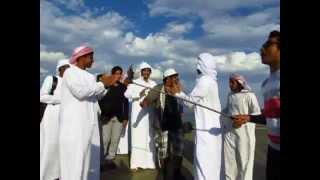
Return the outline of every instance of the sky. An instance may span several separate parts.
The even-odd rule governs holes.
[[[274,0],[149,0],[40,0],[40,84],[46,76],[55,74],[55,68],[58,60],[70,57],[74,48],[83,45],[88,45],[94,48],[95,63],[89,71],[94,74],[104,72],[109,72],[113,66],[119,65],[126,70],[132,63],[136,68],[143,61],[149,63],[153,68],[152,78],[160,83],[163,71],[168,68],[175,68],[179,73],[186,92],[190,92],[195,84],[196,74],[195,68],[196,58],[201,52],[208,52],[220,58],[217,64],[220,100],[223,107],[225,106],[227,95],[229,93],[228,80],[230,73],[239,73],[244,75],[255,92],[262,106],[262,101],[260,89],[261,82],[268,76],[269,71],[268,66],[261,64],[259,50],[271,30],[280,30],[280,0]]]

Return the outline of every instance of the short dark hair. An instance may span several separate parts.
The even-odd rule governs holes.
[[[269,34],[269,38],[268,36],[269,40],[271,38],[276,38],[276,39],[278,42],[278,46],[280,49],[280,31],[274,30],[275,31],[271,31]]]
[[[122,68],[119,66],[114,66],[111,71],[111,75],[112,74],[116,73],[116,71],[121,71],[121,74],[123,72]]]
[[[272,30],[269,34],[269,38],[271,38],[276,37],[280,42],[280,31],[274,30],[273,32]]]

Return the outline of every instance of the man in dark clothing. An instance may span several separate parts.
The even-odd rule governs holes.
[[[174,81],[178,81],[178,73],[173,69],[167,69],[164,74],[163,84],[160,84],[154,87],[149,93],[145,99],[141,102],[141,106],[145,107],[150,106],[154,107],[156,112],[156,118],[153,124],[155,131],[155,141],[157,152],[157,157],[159,162],[159,166],[163,169],[163,176],[165,180],[177,180],[184,179],[180,171],[182,165],[183,143],[183,133],[182,122],[181,113],[182,115],[181,105],[179,105],[178,100],[174,97],[160,93],[159,91],[167,92],[168,87],[170,87]]]
[[[102,124],[102,128],[103,150],[104,154],[103,155],[103,159],[107,160],[107,162],[111,162],[115,157],[119,142],[122,130],[126,127],[128,119],[128,100],[124,97],[124,93],[126,90],[126,86],[120,82],[121,77],[122,73],[122,68],[118,66],[113,67],[111,72],[113,76],[116,76],[118,80],[114,85],[108,88],[108,92],[106,94],[99,102],[100,110],[101,108],[100,123]]]

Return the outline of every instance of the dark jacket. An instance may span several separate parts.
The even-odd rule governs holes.
[[[150,106],[154,108],[156,114],[154,124],[153,122],[153,127],[157,130],[162,130],[160,131],[168,130],[175,131],[182,128],[182,119],[181,121],[182,106],[179,104],[177,99],[173,97],[168,98],[168,95],[161,94],[159,91],[163,91],[164,93],[164,88],[163,84],[159,84],[153,88],[155,90],[150,90],[146,98]]]
[[[99,99],[99,104],[101,111],[101,118],[100,118],[103,123],[108,122],[111,118],[115,116],[118,118],[119,122],[121,122],[124,120],[128,120],[128,112],[129,106],[127,98],[125,98],[124,94],[126,90],[126,86],[123,84],[119,82],[117,86],[112,86],[108,88],[108,91],[104,97],[100,100]]]

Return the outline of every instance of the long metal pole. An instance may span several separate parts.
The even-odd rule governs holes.
[[[189,101],[191,100],[184,99],[184,98],[172,95],[169,94],[165,92],[151,88],[140,84],[132,81],[131,83],[137,85],[151,90],[154,91],[167,95],[174,97],[178,99],[180,99],[187,102],[195,105],[206,109],[217,113],[223,116],[231,119],[231,117],[230,116],[226,114],[216,110],[203,105],[199,104],[195,102]]]

